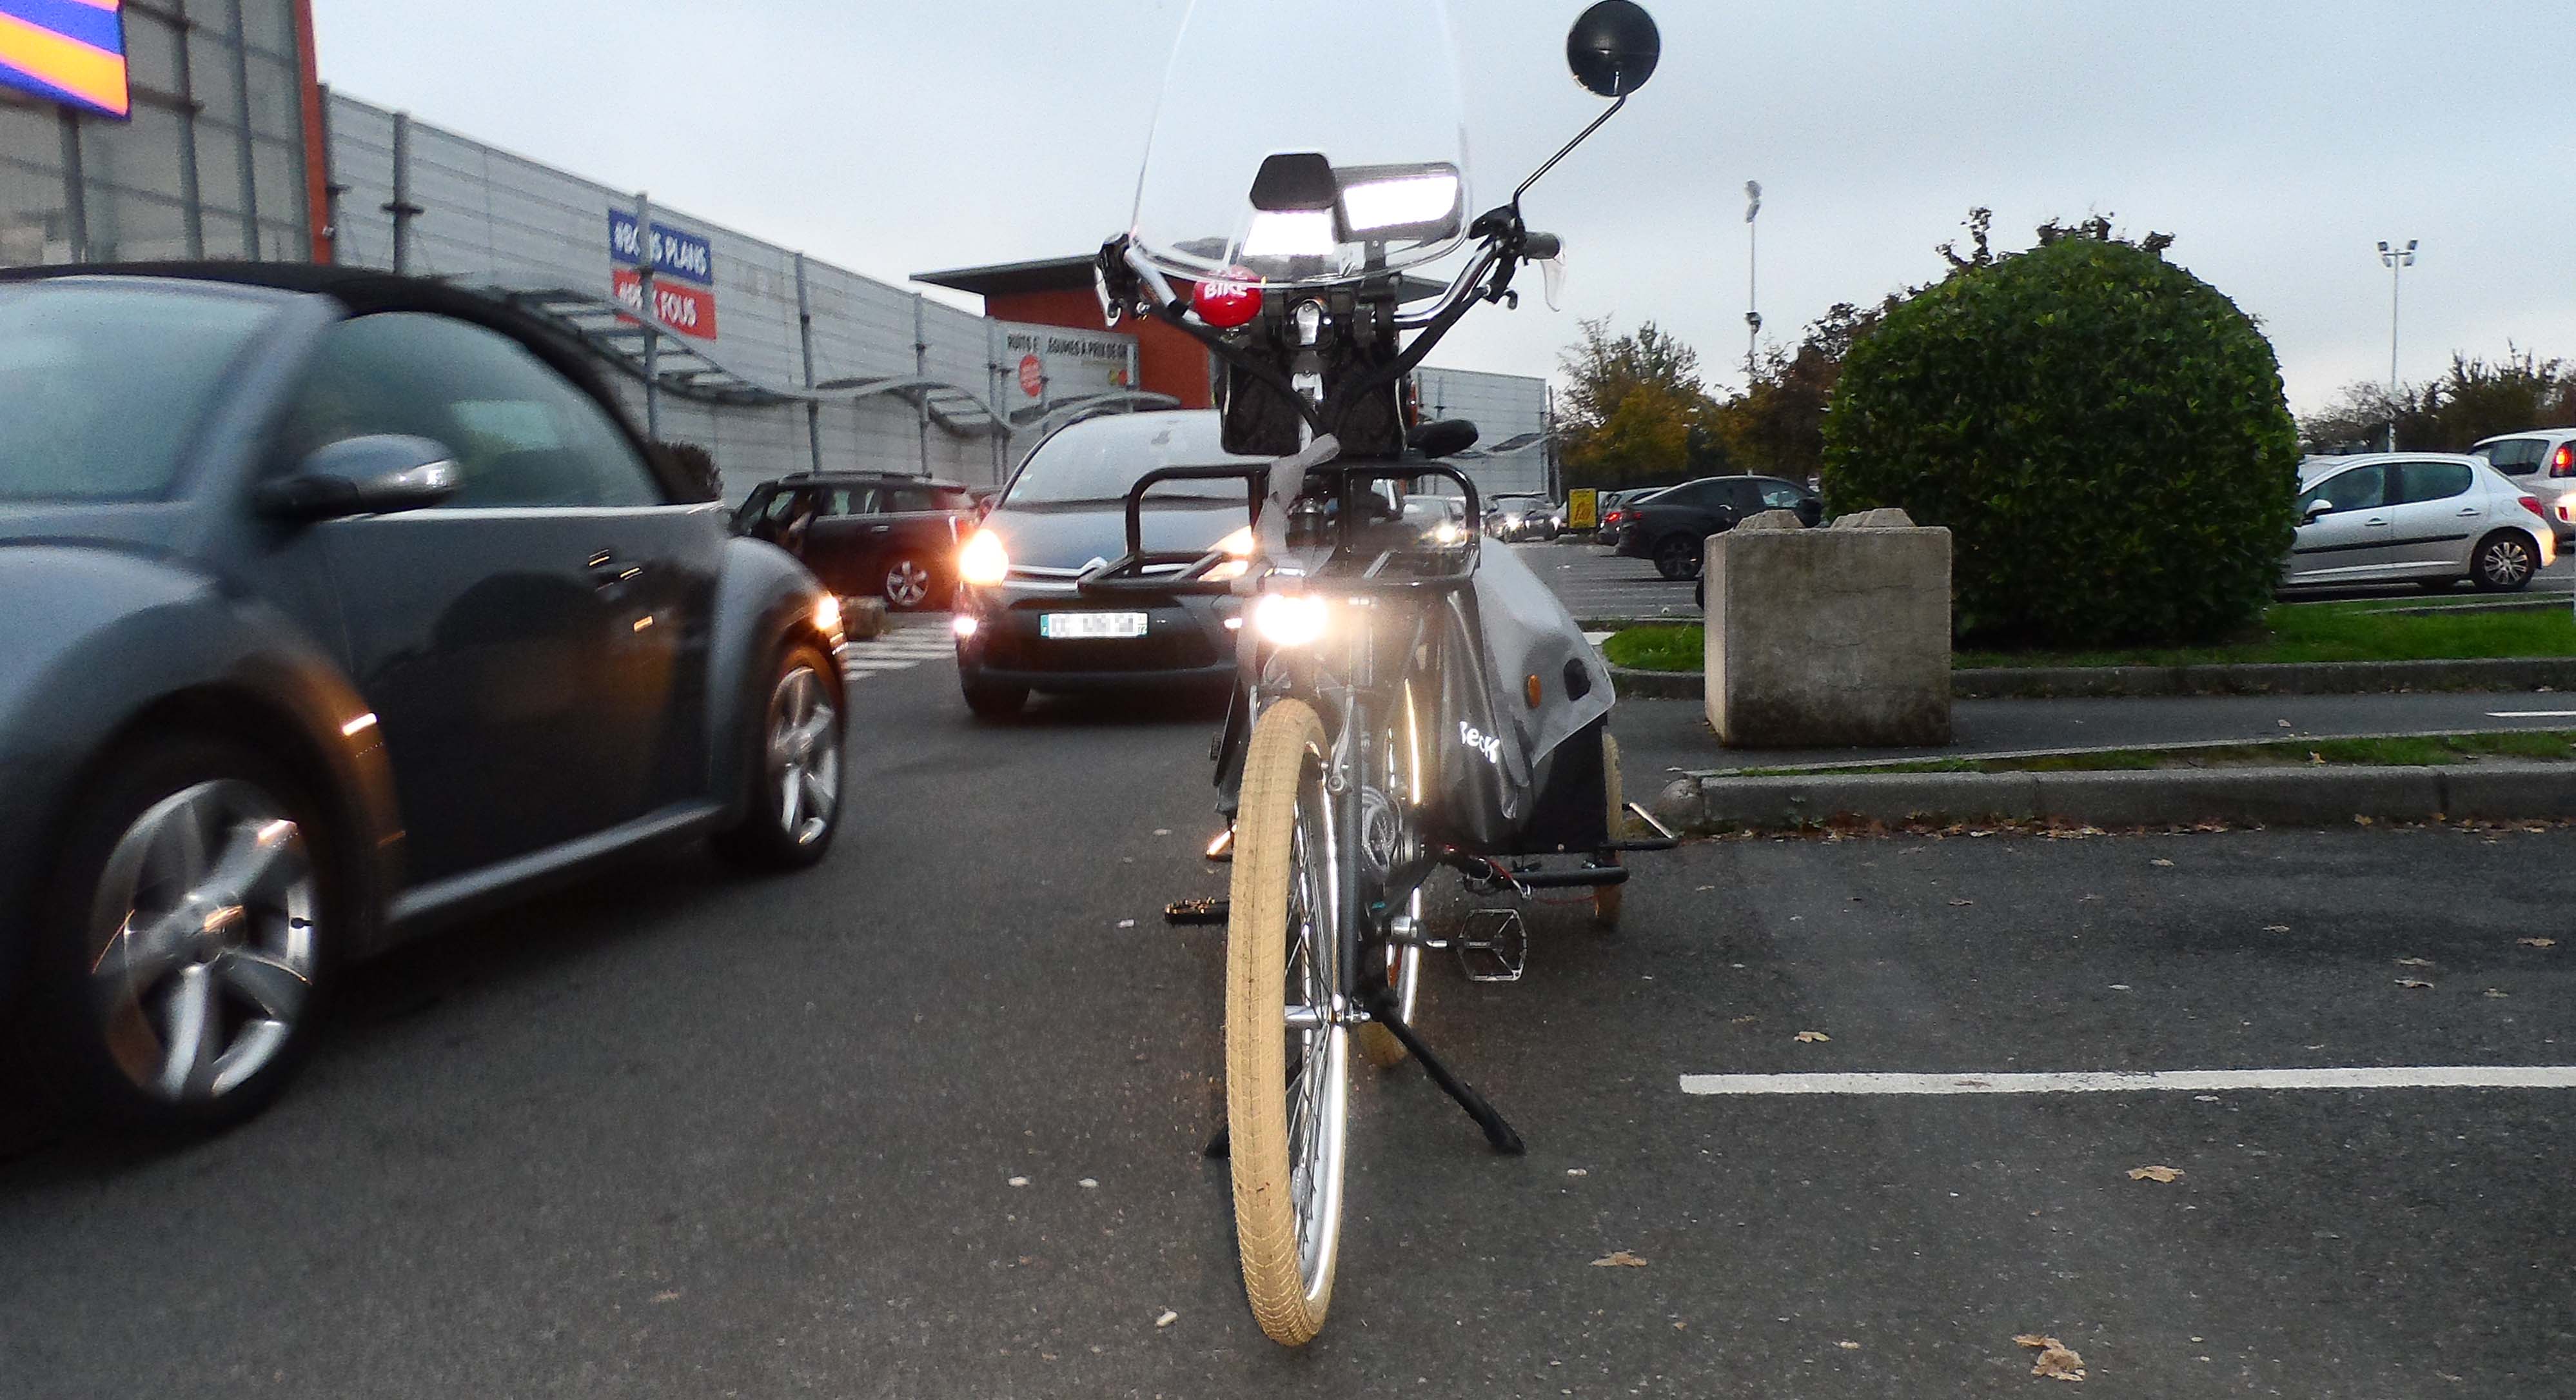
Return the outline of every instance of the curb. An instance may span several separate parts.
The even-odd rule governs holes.
[[[2236,664],[2165,667],[2057,667],[1957,669],[1951,677],[1952,699],[2141,698],[2196,696],[2366,694],[2408,691],[2576,690],[2576,657],[2400,661]],[[1621,698],[1703,699],[1705,673],[1647,671],[1613,666],[1612,679]]]
[[[2294,663],[2253,663],[2164,667],[2052,667],[1959,669],[1953,672],[1952,693],[1957,698],[2134,697],[2270,694],[2353,694],[2398,691],[2479,690],[2523,690],[2576,688],[2576,657]]]
[[[1959,773],[1685,778],[1668,785],[1656,804],[1658,816],[1701,835],[1730,830],[1808,827],[1842,818],[1891,823],[1919,820],[2051,821],[2100,827],[2153,826],[2208,822],[2289,826],[2344,825],[2358,818],[2389,821],[2456,820],[2550,820],[2576,818],[2576,763],[2495,762],[2451,767],[2366,766],[2310,768],[2013,773]]]

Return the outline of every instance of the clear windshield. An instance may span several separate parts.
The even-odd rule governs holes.
[[[1432,261],[1459,246],[1473,206],[1451,29],[1442,0],[1194,0],[1171,59],[1140,184],[1132,230],[1138,248],[1169,273],[1193,281],[1218,275],[1274,286],[1321,286]]]
[[[1053,435],[1033,453],[1011,485],[1002,504],[1015,509],[1043,505],[1119,503],[1146,472],[1166,467],[1248,464],[1267,460],[1229,456],[1221,446],[1217,414],[1202,411],[1109,416],[1078,423]],[[1172,482],[1157,488],[1150,499],[1160,504],[1197,497],[1241,503],[1245,491],[1237,481]]]
[[[159,497],[179,470],[179,453],[215,398],[226,369],[273,313],[271,304],[253,298],[121,284],[92,278],[0,287],[0,500],[123,500]]]

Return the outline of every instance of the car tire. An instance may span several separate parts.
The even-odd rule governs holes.
[[[878,581],[889,611],[907,612],[942,607],[947,604],[949,589],[943,583],[933,562],[924,556],[907,552],[896,554],[887,561],[883,577]]]
[[[1019,717],[1030,695],[1027,687],[986,681],[972,670],[961,666],[960,671],[961,692],[970,712],[979,719],[990,721],[1004,721]]]
[[[742,868],[771,871],[809,867],[824,858],[837,834],[844,810],[845,696],[839,672],[812,642],[795,638],[780,649],[762,692],[763,700],[745,739],[746,775],[738,824],[716,835],[711,843],[719,856]]]
[[[354,908],[341,859],[348,843],[330,826],[327,811],[294,775],[247,747],[217,738],[159,740],[124,752],[88,781],[39,906],[25,1023],[45,1090],[75,1116],[112,1127],[179,1136],[215,1131],[254,1116],[281,1094],[306,1060]]]
[[[1652,558],[1659,575],[1668,580],[1678,580],[1698,577],[1702,567],[1701,542],[1686,533],[1675,533],[1660,539],[1654,547]]]
[[[2538,568],[2537,552],[2528,536],[2513,530],[2498,530],[2480,540],[2471,559],[2471,578],[2480,592],[2518,592],[2527,586]]]

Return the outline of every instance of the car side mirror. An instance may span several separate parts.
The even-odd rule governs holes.
[[[1600,0],[1579,17],[1568,36],[1567,60],[1577,82],[1589,91],[1604,98],[1623,98],[1642,87],[1652,75],[1660,58],[1660,33],[1648,12],[1632,0]]]
[[[428,438],[399,435],[369,435],[344,440],[316,450],[292,473],[262,482],[254,494],[259,513],[277,520],[305,523],[369,514],[385,514],[433,506],[450,499],[462,486],[462,475],[448,448]]]
[[[2302,516],[2302,524],[2311,523],[2322,515],[2333,511],[2332,502],[2326,498],[2320,497],[2309,501],[2304,508]]]

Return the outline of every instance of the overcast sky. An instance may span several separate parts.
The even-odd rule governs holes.
[[[2459,350],[2496,356],[2509,342],[2576,359],[2576,54],[2568,0],[2372,3],[2368,1],[1782,0],[1773,3],[1649,0],[1664,30],[1664,66],[1624,114],[1527,197],[1530,222],[1566,236],[1572,277],[1564,311],[1490,309],[1469,318],[1434,360],[1490,371],[1548,374],[1580,315],[1658,321],[1700,349],[1713,382],[1740,381],[1747,296],[1742,184],[1761,180],[1761,307],[1771,334],[1788,336],[1837,300],[1866,301],[1941,271],[1934,251],[1973,204],[1995,208],[1998,243],[2022,247],[2039,220],[2111,212],[2124,230],[2174,232],[2171,255],[2266,322],[2299,411],[2388,370],[2390,287],[2375,241],[2420,238],[2422,262],[2406,274],[2400,356],[2406,377],[2431,377]],[[947,0],[940,4],[806,0],[451,0],[436,6],[314,0],[322,77],[343,91],[892,282],[929,269],[1082,253],[1125,225],[1162,71],[1186,0]],[[1574,0],[1453,0],[1477,179],[1491,202],[1599,108],[1561,66]]]

